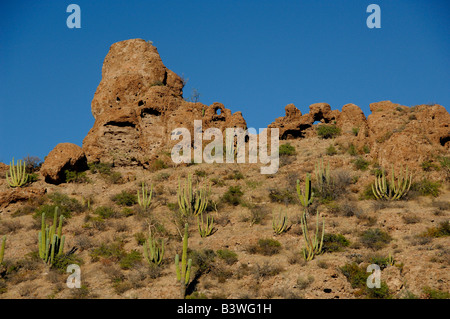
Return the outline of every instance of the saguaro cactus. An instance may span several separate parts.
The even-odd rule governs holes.
[[[302,230],[305,241],[305,246],[302,251],[304,257],[306,261],[313,260],[314,256],[322,253],[323,240],[324,236],[324,221],[322,221],[322,228],[320,241],[319,238],[320,234],[319,229],[319,213],[317,210],[316,219],[316,229],[313,237],[310,236],[306,217],[306,213],[302,215],[301,224]]]
[[[183,188],[181,185],[181,181],[179,181],[178,193],[177,193],[179,209],[185,217],[191,216],[196,216],[201,213],[205,211],[207,207],[209,195],[209,191],[205,188],[194,190],[192,183],[191,175],[188,175],[188,177]]]
[[[181,285],[181,289],[182,297],[185,297],[186,288],[189,283],[190,279],[190,275],[192,262],[192,259],[187,260],[188,238],[188,225],[186,222],[183,240],[183,244],[182,255],[181,266],[179,263],[179,256],[180,255],[176,254],[175,259],[175,264],[176,270],[177,280]]]
[[[59,223],[57,229],[56,226],[58,221],[58,217],[57,217],[59,209],[60,208],[56,207],[53,220],[53,224],[51,226],[46,224],[45,219],[45,214],[46,213],[42,214],[41,229],[38,236],[39,252],[40,257],[43,261],[51,266],[54,263],[55,257],[63,254],[65,236],[62,236],[62,226],[63,218],[62,214],[59,218]]]
[[[372,191],[374,195],[377,199],[396,200],[401,198],[406,195],[409,190],[411,186],[412,178],[412,174],[408,175],[408,167],[406,167],[405,173],[403,176],[403,168],[400,169],[400,174],[396,179],[395,174],[394,167],[392,168],[391,180],[388,182],[383,168],[381,176],[376,177],[375,182],[372,186]]]
[[[9,170],[9,174],[10,172],[9,176],[7,171],[6,174],[6,179],[10,187],[20,187],[26,184],[28,180],[28,175],[26,172],[26,163],[21,160],[17,160],[17,165],[15,165],[14,161],[14,157],[11,163],[10,161]]]
[[[297,187],[297,192],[301,205],[306,209],[310,204],[311,206],[314,197],[314,193],[312,191],[311,182],[311,178],[310,174],[307,174],[305,181],[305,188],[304,193],[302,190],[300,186],[300,182],[301,181],[297,180],[297,184],[296,189]]]
[[[138,189],[138,202],[139,206],[146,210],[148,209],[151,203],[153,189],[153,185],[152,185],[149,193],[148,189],[143,181],[142,184],[142,193],[141,195]]]
[[[146,260],[147,260],[149,264],[153,264],[160,265],[163,259],[164,253],[165,252],[164,245],[164,241],[160,239],[159,244],[157,241],[151,234],[143,246],[144,250],[144,256]]]
[[[1,245],[0,250],[0,264],[4,263],[3,262],[4,254],[6,243],[6,236],[7,235],[3,236]]]

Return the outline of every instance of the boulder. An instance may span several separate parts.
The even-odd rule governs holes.
[[[71,143],[60,143],[51,151],[45,159],[40,171],[47,183],[58,184],[65,181],[65,170],[69,170],[82,171],[87,169],[87,159],[81,147]]]

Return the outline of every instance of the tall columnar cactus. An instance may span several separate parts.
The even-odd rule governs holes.
[[[9,170],[9,176],[7,171],[6,173],[6,179],[10,187],[20,187],[26,184],[28,180],[28,175],[26,172],[26,164],[24,161],[20,160],[17,161],[17,165],[15,165],[14,161],[14,157],[11,163],[10,161]]]
[[[46,213],[42,214],[41,229],[38,236],[39,252],[39,256],[43,261],[51,266],[55,262],[55,257],[63,254],[64,246],[65,236],[62,236],[62,226],[63,218],[62,214],[59,218],[59,222],[58,227],[56,226],[58,222],[58,214],[59,208],[56,206],[53,220],[53,224],[51,226],[46,224],[45,219],[45,214]]]
[[[189,283],[190,279],[190,275],[192,262],[192,259],[187,260],[188,238],[188,223],[186,223],[185,226],[183,241],[183,245],[181,265],[179,263],[179,256],[180,255],[176,254],[175,259],[175,264],[176,270],[177,280],[181,285],[181,289],[182,297],[185,297],[186,288]]]
[[[201,188],[194,191],[192,183],[191,175],[189,175],[183,188],[180,180],[179,182],[178,191],[177,195],[179,208],[183,215],[187,217],[192,216],[196,216],[205,211],[208,205],[209,191],[205,188]]]
[[[395,174],[394,167],[392,167],[391,181],[387,181],[384,169],[382,170],[382,174],[376,177],[375,182],[372,186],[372,191],[376,199],[397,200],[401,198],[407,194],[411,186],[412,178],[412,174],[408,174],[408,167],[406,167],[405,173],[403,176],[403,168],[400,169],[400,174],[396,179]]]
[[[0,250],[0,264],[2,264],[3,263],[5,247],[6,245],[6,236],[7,235],[3,236],[1,245]]]
[[[322,253],[322,249],[324,236],[324,221],[322,221],[322,228],[320,240],[319,239],[320,234],[319,229],[319,213],[317,210],[316,221],[316,229],[314,234],[312,237],[309,233],[307,221],[306,217],[306,213],[304,213],[301,220],[301,224],[303,235],[305,242],[305,246],[302,251],[304,257],[307,262],[313,259],[315,255],[318,255]]]
[[[214,225],[214,221],[213,216],[206,216],[206,222],[203,217],[203,213],[200,213],[197,217],[198,230],[202,238],[209,236],[213,233],[214,228],[213,223]]]
[[[288,220],[286,212],[282,217],[281,211],[276,219],[275,214],[273,217],[272,223],[272,227],[273,229],[275,234],[278,235],[282,233],[287,230],[288,224]]]
[[[151,234],[143,246],[144,250],[144,256],[146,260],[147,260],[149,264],[153,264],[160,265],[163,259],[164,253],[165,252],[164,245],[164,241],[160,239],[159,244],[157,241]]]
[[[315,165],[315,173],[318,185],[320,190],[323,191],[325,186],[327,185],[331,185],[332,184],[332,180],[330,172],[330,166],[329,161],[326,168],[324,168],[323,159],[321,159],[321,161],[316,164]]]
[[[314,196],[314,194],[312,191],[311,182],[311,178],[310,174],[307,174],[305,182],[305,187],[304,191],[301,189],[299,180],[297,180],[297,184],[296,189],[297,187],[297,193],[301,204],[305,209],[312,204]]]
[[[150,192],[149,192],[147,187],[143,181],[142,183],[142,194],[141,194],[138,189],[138,202],[139,206],[145,210],[146,210],[150,207],[152,196],[153,188],[153,184],[151,187]]]

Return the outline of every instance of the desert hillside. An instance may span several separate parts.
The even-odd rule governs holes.
[[[171,139],[171,131],[182,126],[194,134],[194,120],[201,120],[203,129],[248,128],[242,112],[233,113],[219,102],[209,105],[183,99],[184,80],[166,67],[153,44],[139,39],[113,43],[104,61],[101,81],[90,104],[95,123],[80,146],[60,141],[41,164],[36,158],[26,158],[23,172],[16,163],[0,163],[0,238],[6,238],[0,268],[0,298],[284,298],[449,298],[450,130],[450,114],[440,105],[403,106],[386,100],[370,104],[371,114],[366,117],[358,105],[348,104],[338,110],[323,102],[311,105],[304,115],[293,103],[285,106],[286,116],[275,119],[268,127],[279,129],[279,170],[274,174],[260,174],[261,163],[199,163],[175,164],[171,158],[171,149],[178,142]],[[376,264],[381,268],[381,288],[366,287],[367,265]],[[66,267],[71,264],[80,265],[81,288],[68,289]],[[185,256],[191,261],[185,286],[177,276],[177,267],[186,276]],[[26,180],[14,186],[14,173],[25,176]],[[46,226],[55,225],[55,237],[46,235]],[[155,244],[155,256],[148,249]],[[64,216],[57,231],[59,216]],[[55,208],[60,213],[54,221]],[[47,243],[41,239],[51,237]]]

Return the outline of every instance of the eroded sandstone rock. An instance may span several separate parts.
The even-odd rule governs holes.
[[[134,39],[116,43],[112,45],[104,61],[102,72],[102,79],[96,91],[91,105],[95,123],[83,141],[83,148],[89,162],[107,162],[122,166],[139,165],[147,165],[153,159],[158,157],[164,150],[168,151],[177,142],[170,139],[172,130],[180,127],[189,129],[193,136],[194,120],[203,120],[203,131],[211,126],[223,130],[228,127],[237,127],[246,128],[246,123],[240,111],[233,114],[220,103],[215,103],[209,106],[199,103],[186,102],[182,97],[183,81],[179,76],[165,67],[156,49],[152,44],[140,39]]]
[[[65,181],[65,170],[70,170],[81,171],[87,169],[87,163],[85,154],[81,147],[71,143],[60,143],[48,154],[41,168],[41,173],[44,177],[47,183],[58,184]]]

